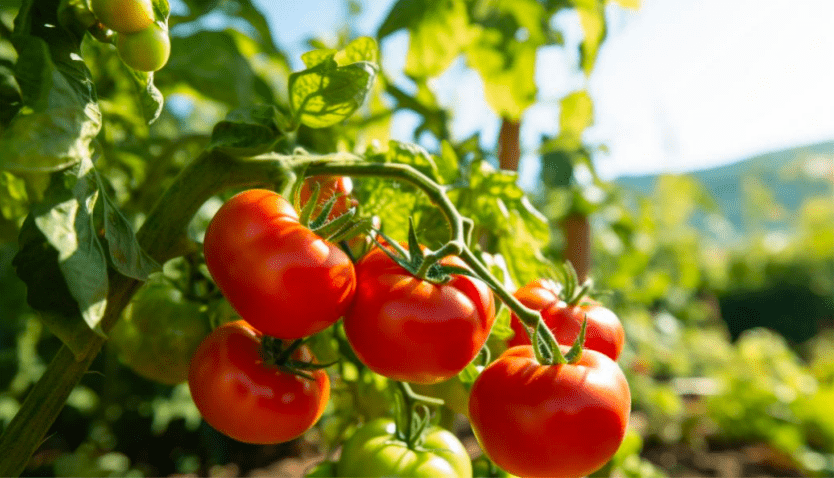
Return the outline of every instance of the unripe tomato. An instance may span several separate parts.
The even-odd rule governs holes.
[[[136,70],[149,72],[161,69],[167,62],[170,55],[171,45],[167,30],[154,22],[145,29],[135,33],[122,33],[117,36],[116,47],[119,54],[125,64]]]
[[[472,466],[467,452],[459,440],[450,432],[438,427],[428,430],[421,448],[417,450],[409,449],[405,443],[395,440],[395,425],[392,420],[381,418],[370,422],[358,429],[343,445],[340,459],[336,467],[337,476],[350,477],[369,476],[378,477],[382,476],[389,477],[463,478],[472,477]]]
[[[545,323],[552,332],[558,343],[571,346],[578,336],[581,328],[582,321],[587,317],[586,335],[584,347],[603,353],[613,360],[617,360],[623,348],[625,337],[623,326],[616,315],[597,301],[585,297],[576,306],[570,306],[559,297],[558,287],[552,280],[540,279],[532,282],[517,290],[514,295],[523,305],[540,312]],[[520,319],[513,313],[510,325],[516,334],[508,341],[508,346],[531,345]]]
[[[261,354],[261,343],[263,335],[244,321],[240,320],[219,326],[201,344],[191,360],[188,379],[192,397],[203,418],[214,428],[239,441],[256,444],[271,444],[289,441],[301,435],[319,420],[329,399],[330,391],[329,377],[324,370],[307,371],[315,380],[298,376],[266,363]],[[295,360],[309,362],[314,358],[308,347],[301,345],[292,356]]]
[[[242,318],[264,334],[287,340],[308,337],[332,325],[346,312],[354,295],[356,282],[353,264],[343,251],[300,224],[298,215],[289,202],[273,191],[253,189],[238,194],[227,201],[217,212],[208,226],[204,240],[204,250],[207,267],[221,291]]]
[[[147,28],[154,22],[154,14],[151,0],[91,0],[91,7],[93,12],[101,23],[107,27],[119,33],[131,33],[138,32]]]
[[[202,341],[211,331],[207,309],[200,304],[186,300],[181,291],[166,281],[154,279],[149,282],[139,290],[110,334],[110,343],[115,349],[120,360],[138,374],[151,380],[172,385],[187,380],[189,361]]]
[[[412,388],[416,393],[427,396],[442,399],[446,407],[453,411],[464,415],[468,415],[468,407],[469,393],[459,378],[456,376],[448,380],[434,384],[427,385],[421,384],[413,384]]]
[[[469,416],[473,431],[487,456],[499,467],[515,475],[535,477],[583,477],[603,466],[616,452],[623,440],[628,423],[631,401],[629,386],[619,366],[604,354],[586,348],[577,364],[541,365],[536,359],[531,345],[510,348],[483,371],[474,382],[470,395]],[[560,346],[565,354],[570,347]]]

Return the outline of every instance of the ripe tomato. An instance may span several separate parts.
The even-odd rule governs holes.
[[[335,202],[327,218],[332,219],[346,212],[356,204],[356,200],[349,196],[352,190],[352,181],[350,177],[328,176],[314,176],[305,179],[299,192],[302,205],[306,204],[312,196],[313,190],[317,183],[320,189],[320,194],[318,200],[319,205],[326,203],[329,199],[335,195],[339,196]],[[314,209],[313,217],[316,217],[323,209],[319,206]]]
[[[614,313],[593,299],[585,298],[578,305],[570,306],[560,299],[558,287],[553,281],[545,279],[534,281],[517,290],[514,295],[521,302],[528,307],[541,312],[544,322],[552,331],[558,343],[571,346],[578,336],[583,319],[587,316],[585,347],[605,354],[613,360],[617,360],[623,348],[625,334],[621,323]],[[508,346],[523,345],[531,345],[520,319],[513,313],[510,324],[515,334],[508,342]]]
[[[451,432],[435,426],[428,431],[421,449],[413,450],[395,438],[395,425],[392,420],[381,418],[369,422],[356,431],[343,445],[340,459],[336,466],[336,471],[339,476],[351,477],[362,476],[461,478],[472,477],[471,463],[467,452],[459,440]]]
[[[306,379],[264,363],[260,350],[262,334],[244,321],[240,320],[219,326],[201,344],[191,360],[188,380],[193,400],[206,422],[221,432],[239,441],[256,444],[271,444],[289,441],[301,435],[319,420],[329,399],[330,389],[329,378],[324,370],[308,371],[316,380]],[[301,346],[294,352],[293,359],[308,362],[314,358],[306,346]]]
[[[470,420],[474,432],[485,453],[498,466],[514,475],[540,477],[581,477],[599,469],[613,456],[624,438],[629,416],[631,400],[629,386],[619,366],[604,354],[591,350],[584,350],[577,364],[541,365],[536,361],[532,346],[518,346],[509,349],[479,375],[472,387],[469,404]],[[561,346],[565,354],[568,346]]]
[[[204,240],[204,249],[207,267],[224,295],[244,320],[263,333],[282,339],[293,339],[310,336],[330,326],[344,314],[351,302],[355,289],[355,275],[353,265],[347,255],[336,246],[326,241],[298,222],[298,216],[289,202],[274,192],[256,189],[243,192],[233,197],[220,208],[209,225]]]
[[[134,33],[145,29],[150,26],[154,19],[154,14],[151,0],[91,0],[91,9],[101,23],[107,27],[119,33]]]
[[[345,316],[344,325],[346,335],[358,358],[372,370],[381,375],[400,381],[429,384],[447,380],[461,371],[477,354],[486,340],[495,317],[495,305],[491,291],[482,281],[462,275],[453,275],[449,282],[438,284],[416,278],[378,248],[365,255],[356,265],[357,289],[353,304]],[[466,267],[459,258],[450,256],[441,260],[442,264]]]
[[[130,67],[136,70],[149,72],[161,69],[168,61],[171,48],[170,39],[166,30],[155,23],[137,33],[122,33],[117,36],[116,47],[121,59]]]
[[[144,377],[161,383],[173,385],[185,381],[188,376],[189,361],[200,343],[211,331],[208,313],[199,303],[186,300],[180,290],[164,280],[150,280],[137,294],[111,332],[109,341],[115,349],[120,360],[138,374]]]

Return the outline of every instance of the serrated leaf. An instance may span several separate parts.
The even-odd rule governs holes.
[[[359,62],[339,67],[333,59],[329,59],[309,69],[294,73],[289,77],[290,105],[294,115],[302,124],[312,128],[322,128],[339,123],[351,115],[363,104],[366,97],[371,90],[378,68],[375,64],[367,62]]]

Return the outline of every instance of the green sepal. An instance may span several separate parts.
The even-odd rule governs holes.
[[[581,358],[583,350],[583,346],[585,339],[586,334],[587,318],[587,313],[583,319],[581,327],[580,332],[577,338],[574,342],[570,350],[565,354],[565,358],[567,362],[573,364],[578,362]]]

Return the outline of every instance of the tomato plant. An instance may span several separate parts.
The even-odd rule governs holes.
[[[554,365],[541,365],[536,360],[531,346],[517,346],[509,349],[479,375],[472,386],[469,405],[469,415],[473,430],[484,452],[500,467],[513,474],[522,476],[573,477],[584,476],[602,466],[614,455],[623,439],[628,422],[631,402],[629,386],[619,366],[605,355],[592,350],[585,350],[578,362]]]
[[[299,223],[299,217],[290,203],[272,191],[255,189],[242,192],[230,199],[217,211],[206,232],[204,246],[207,267],[222,292],[243,319],[265,334],[284,339],[293,339],[310,336],[333,324],[344,314],[351,302],[355,288],[355,276],[353,264],[344,252]]]
[[[151,0],[91,0],[91,7],[93,12],[102,24],[111,29],[119,33],[133,33],[138,32],[147,28],[153,23],[154,17],[153,7]]]
[[[236,321],[218,327],[200,344],[191,361],[188,379],[192,397],[205,420],[216,429],[233,438],[247,443],[266,444],[285,442],[297,437],[313,426],[322,415],[330,394],[330,382],[325,370],[315,370],[310,373],[312,379],[288,371],[265,360],[262,346],[263,335],[244,321]],[[314,356],[304,345],[293,352],[293,360],[310,363]]]
[[[422,445],[411,449],[405,443],[396,439],[394,420],[381,418],[372,421],[361,427],[344,443],[340,459],[336,466],[338,476],[350,477],[361,476],[376,476],[458,478],[472,477],[472,468],[468,454],[459,440],[449,431],[436,427],[427,430]]]
[[[554,282],[547,279],[540,279],[531,282],[516,291],[514,295],[524,305],[540,312],[544,321],[560,344],[571,345],[578,337],[583,319],[587,318],[586,340],[583,345],[588,348],[605,354],[613,360],[617,360],[622,351],[625,338],[623,326],[616,315],[597,301],[586,297],[580,298],[579,303],[572,306],[560,297],[560,287]],[[518,317],[513,315],[511,321],[511,326],[515,334],[508,342],[508,346],[530,345],[530,341]]]
[[[166,384],[176,384],[187,380],[189,361],[202,341],[211,331],[207,308],[198,302],[190,301],[183,297],[182,292],[163,278],[149,282],[137,293],[132,302],[125,310],[124,315],[111,332],[110,341],[121,360],[138,374],[149,379]]]
[[[492,293],[483,281],[463,275],[451,274],[447,282],[438,283],[416,277],[378,247],[371,251],[356,264],[357,284],[356,296],[344,319],[345,333],[358,358],[375,372],[395,380],[429,384],[447,380],[461,371],[478,353],[486,340],[495,317],[495,305]],[[467,267],[460,259],[450,256],[441,260],[440,265]]]
[[[134,33],[124,33],[118,34],[116,44],[117,50],[124,63],[136,70],[150,72],[159,70],[168,62],[171,48],[170,40],[167,30],[155,23],[144,29]]]

